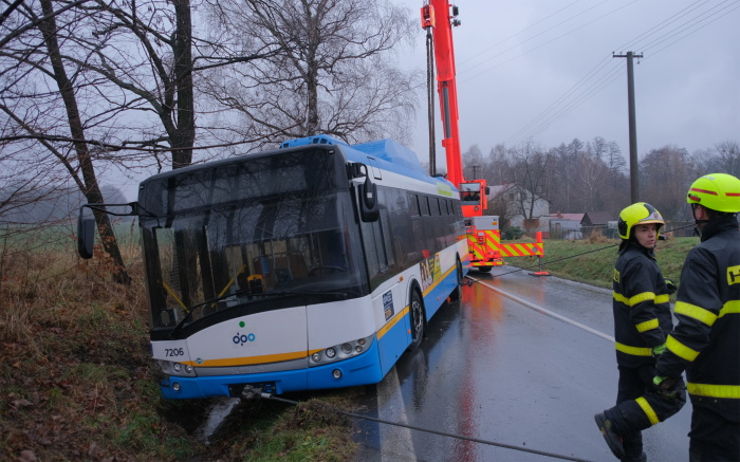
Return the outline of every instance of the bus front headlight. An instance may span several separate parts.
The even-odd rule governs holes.
[[[317,366],[351,358],[360,354],[367,350],[373,340],[374,335],[331,346],[320,351],[314,352],[310,357],[309,366]]]
[[[172,376],[193,377],[197,376],[195,369],[191,366],[176,362],[163,360],[155,360],[162,372],[166,375]]]

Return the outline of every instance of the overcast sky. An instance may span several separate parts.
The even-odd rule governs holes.
[[[476,143],[486,155],[495,144],[517,145],[529,139],[546,148],[577,138],[587,142],[598,136],[618,143],[626,158],[629,152],[628,130],[626,59],[612,58],[612,53],[632,52],[645,54],[635,65],[637,144],[640,157],[650,150],[671,144],[693,151],[709,148],[725,140],[740,141],[740,0],[459,0],[461,26],[454,29],[458,82],[461,143],[463,152]],[[411,147],[421,156],[427,153],[426,108],[421,104]],[[420,28],[409,62],[420,69],[425,69],[424,33]],[[393,0],[418,17],[421,0]]]
[[[631,51],[645,56],[635,63],[637,138],[639,156],[668,144],[683,147],[692,153],[726,140],[740,141],[740,0],[459,0],[461,26],[454,29],[458,81],[461,145],[463,152],[477,144],[485,156],[495,144],[520,145],[529,139],[546,149],[577,138],[587,142],[598,136],[618,143],[626,159],[629,153],[628,132],[626,60],[611,55]],[[409,146],[425,161],[428,155],[425,99],[420,90],[419,110]],[[425,68],[425,32],[419,27],[410,47],[401,51],[405,66],[422,72]],[[122,189],[130,200],[136,198],[136,182],[109,172],[110,183]],[[423,0],[388,0],[405,8],[417,26]],[[438,167],[444,172],[444,153],[438,141]],[[437,138],[441,131],[437,112]]]

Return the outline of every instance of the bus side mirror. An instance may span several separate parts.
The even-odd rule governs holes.
[[[366,176],[364,184],[359,185],[361,219],[364,221],[369,222],[377,221],[379,217],[379,209],[377,197],[377,185],[371,182],[369,176]]]
[[[78,220],[77,239],[77,248],[79,256],[84,259],[90,259],[93,255],[93,248],[96,223],[94,217],[85,217],[84,214],[85,206],[80,208]]]
[[[486,186],[485,191],[486,196],[490,195],[490,187],[488,186]]]

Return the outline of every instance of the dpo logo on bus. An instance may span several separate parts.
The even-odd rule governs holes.
[[[254,342],[256,340],[256,336],[254,333],[242,334],[238,332],[231,338],[234,344],[243,346],[248,343]],[[245,327],[245,322],[240,320],[239,325],[240,329]]]

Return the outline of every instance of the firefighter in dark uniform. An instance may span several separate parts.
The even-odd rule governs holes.
[[[678,322],[666,341],[666,351],[657,361],[654,382],[660,389],[670,389],[686,369],[687,387],[693,408],[690,433],[690,462],[740,462],[740,233],[736,215],[740,210],[740,179],[728,174],[709,174],[699,178],[690,187],[687,198],[701,237],[701,243],[690,251],[684,263],[674,311]]]
[[[670,290],[655,260],[654,249],[664,222],[660,213],[648,203],[640,202],[627,207],[619,213],[618,232],[622,241],[613,274],[613,308],[616,356],[619,373],[617,405],[595,416],[596,422],[615,456],[622,461],[643,461],[647,459],[643,451],[641,430],[646,428],[675,414],[685,404],[685,393],[678,393],[668,398],[657,393],[653,384],[655,359],[665,348],[666,337],[672,328],[672,319],[669,305]]]

